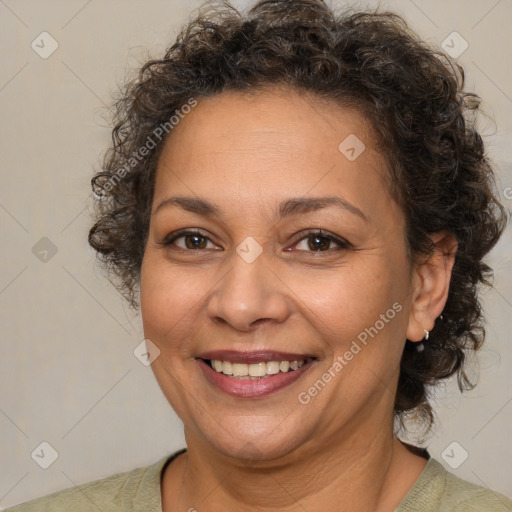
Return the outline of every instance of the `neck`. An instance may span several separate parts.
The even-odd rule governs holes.
[[[411,453],[392,435],[392,421],[387,428],[382,428],[383,423],[373,422],[373,427],[365,432],[359,430],[322,444],[322,448],[309,446],[307,442],[293,453],[274,461],[261,461],[245,464],[220,454],[205,441],[186,429],[188,451],[170,465],[164,476],[162,488],[164,510],[182,510],[237,511],[241,510],[318,511],[335,510],[339,512],[358,510],[372,510],[376,512],[386,512],[394,510],[418,477],[426,464],[426,460]]]

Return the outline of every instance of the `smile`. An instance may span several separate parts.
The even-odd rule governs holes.
[[[317,359],[306,355],[274,353],[239,353],[223,351],[214,353],[206,357],[195,358],[205,378],[217,389],[229,395],[241,398],[262,398],[278,391],[292,384],[314,365]]]
[[[260,362],[248,364],[244,363],[236,363],[228,361],[215,360],[211,360],[209,365],[217,372],[234,378],[245,379],[258,379],[265,378],[271,375],[275,375],[281,372],[286,373],[290,371],[294,371],[303,366],[307,360],[293,361],[276,361]]]

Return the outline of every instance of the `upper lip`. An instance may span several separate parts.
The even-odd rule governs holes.
[[[202,353],[196,357],[200,359],[226,361],[236,363],[243,363],[247,364],[259,362],[280,361],[300,361],[316,357],[310,354],[303,354],[264,350],[252,351],[216,350]]]

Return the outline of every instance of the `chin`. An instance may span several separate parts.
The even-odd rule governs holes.
[[[304,428],[304,423],[300,424],[289,417],[275,416],[260,416],[248,415],[246,416],[232,416],[230,420],[208,425],[197,424],[193,430],[202,437],[211,448],[225,456],[236,459],[242,462],[274,461],[278,459],[282,459],[303,445],[305,440],[309,437]]]

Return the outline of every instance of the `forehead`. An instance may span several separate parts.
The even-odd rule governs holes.
[[[366,141],[366,145],[375,146],[375,134],[369,122],[360,111],[310,93],[274,87],[251,92],[230,91],[208,97],[199,98],[197,106],[184,116],[170,134],[166,147],[171,148],[177,145],[185,137],[201,144],[197,149],[207,148],[214,152],[218,144],[226,145],[234,149],[247,143],[249,138],[253,139],[253,145],[256,146],[260,134],[263,142],[268,145],[271,141],[271,134],[280,135],[272,141],[277,145],[282,146],[304,143],[309,147],[320,139],[326,143],[317,147],[320,151],[329,143],[334,143],[336,147],[347,135],[352,134]]]
[[[374,133],[370,124],[360,112],[310,94],[301,94],[295,91],[274,89],[253,93],[227,92],[211,97],[198,99],[198,104],[173,128],[165,144],[158,164],[155,188],[155,202],[162,199],[171,190],[200,196],[235,194],[239,200],[251,201],[250,195],[256,194],[261,199],[297,197],[337,191],[343,196],[370,195],[374,192],[381,194],[388,176],[385,158],[377,151]]]

